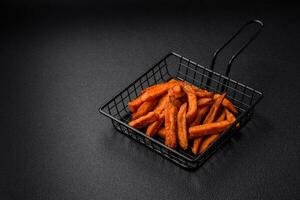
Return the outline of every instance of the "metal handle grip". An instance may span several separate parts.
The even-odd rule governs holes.
[[[260,26],[259,27],[255,33],[251,36],[249,40],[246,41],[243,45],[231,58],[228,63],[226,70],[225,76],[229,77],[228,76],[230,72],[232,64],[238,55],[243,52],[243,51],[258,35],[261,32],[264,25],[262,21],[255,19],[256,20],[252,20],[244,24],[233,36],[218,49],[215,52],[210,66],[211,70],[214,70],[215,62],[220,52],[235,38],[248,26],[252,24],[256,24]]]

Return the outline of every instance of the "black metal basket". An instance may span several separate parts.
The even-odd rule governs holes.
[[[132,83],[100,108],[99,112],[110,118],[114,127],[119,131],[163,156],[185,168],[194,169],[198,167],[222,145],[225,141],[231,137],[236,130],[236,125],[238,122],[242,126],[249,120],[253,112],[255,106],[262,98],[262,93],[254,89],[229,78],[228,77],[232,63],[235,59],[257,36],[263,28],[263,23],[258,20],[251,20],[245,24],[220,48],[215,53],[210,68],[204,67],[176,53],[171,52]],[[236,122],[224,131],[202,154],[196,156],[189,150],[185,151],[179,148],[173,149],[167,147],[161,139],[157,137],[151,138],[141,131],[131,127],[128,124],[131,115],[127,105],[129,101],[136,98],[140,94],[141,90],[150,86],[162,82],[166,82],[172,78],[175,78],[180,80],[184,80],[204,89],[215,92],[226,92],[227,96],[239,111]],[[223,48],[229,44],[240,32],[250,24],[258,24],[259,28],[245,44],[238,51],[231,59],[228,64],[225,76],[213,71],[216,58]],[[177,70],[174,74],[170,71],[174,70],[177,65]]]

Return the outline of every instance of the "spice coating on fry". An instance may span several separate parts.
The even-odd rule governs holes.
[[[191,86],[187,85],[185,85],[183,89],[184,89],[185,93],[187,94],[188,102],[188,110],[186,116],[187,120],[187,124],[188,123],[192,122],[195,118],[197,114],[197,97],[194,92]]]
[[[213,142],[214,142],[217,137],[218,137],[219,133],[218,134],[205,136],[206,137],[201,138],[202,140],[202,142],[200,148],[199,148],[197,153],[199,154],[204,152],[207,147]],[[226,116],[225,115],[225,111],[223,108],[222,111],[220,115],[217,119],[216,122],[220,122],[224,120],[225,120]]]
[[[157,120],[158,121],[155,121],[148,126],[146,131],[146,135],[151,136],[149,137],[153,137],[158,131],[161,127],[164,121],[164,116],[162,113]]]
[[[212,143],[217,139],[218,135],[219,134],[214,134],[216,135],[212,135],[206,138],[202,143],[199,149],[199,153],[203,153],[211,143]]]
[[[231,124],[229,121],[225,120],[222,120],[224,121],[211,123],[195,126],[189,128],[189,138],[191,139],[207,135],[214,134],[215,134],[222,131],[226,128]]]
[[[188,148],[187,128],[186,120],[187,104],[188,103],[183,103],[185,104],[182,104],[179,110],[177,120],[177,125],[178,141],[181,148],[185,150]]]
[[[201,98],[199,99],[198,99],[197,103],[198,109],[200,107],[204,107],[212,104],[214,101],[212,98]]]
[[[223,106],[228,109],[235,114],[238,114],[238,111],[232,103],[226,98],[225,97],[222,103]],[[215,94],[213,98],[216,99],[221,95],[219,94]]]
[[[132,119],[136,119],[146,114],[154,109],[157,103],[157,100],[152,100],[154,101],[147,101],[143,103],[141,104],[143,105],[140,105],[136,112],[132,114]]]
[[[223,94],[217,98],[211,107],[211,108],[203,123],[204,123],[204,124],[213,122],[217,114],[218,110],[220,107],[222,102],[225,97],[226,94],[225,93]]]
[[[141,117],[130,122],[129,121],[129,125],[135,128],[142,128],[148,125],[156,120],[157,120],[158,116],[155,112],[149,112],[148,114]]]
[[[200,124],[200,123],[207,112],[208,112],[209,108],[208,105],[207,107],[199,108],[198,109],[197,114],[193,122],[189,124],[189,127],[195,126]]]
[[[139,96],[139,97],[135,99],[128,103],[128,107],[131,112],[136,112],[138,108],[143,102],[141,99],[141,96]]]
[[[210,108],[209,112],[203,122],[203,124],[207,124],[213,122],[218,112],[222,102],[225,96],[225,94],[221,95],[218,97]],[[198,152],[199,147],[201,143],[200,143],[202,139],[198,138],[195,138],[193,144],[193,148],[195,152]]]
[[[178,110],[176,106],[175,106],[171,103],[169,103],[165,112],[165,126],[166,130],[165,141],[165,145],[171,148],[176,148],[177,144],[176,129],[176,122],[177,114]]]
[[[236,119],[234,115],[237,111],[233,104],[224,96],[227,94],[217,94],[197,87],[187,82],[174,79],[171,79],[170,81],[163,83],[156,84],[142,90],[140,96],[128,103],[128,107],[132,114],[132,120],[129,125],[143,131],[150,137],[158,136],[163,139],[165,145],[173,149],[178,148],[186,150],[190,147],[193,154],[198,155],[203,152],[217,139],[221,132],[232,124]],[[189,146],[189,139],[192,144],[192,146]]]

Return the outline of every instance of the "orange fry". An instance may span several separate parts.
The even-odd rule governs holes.
[[[215,101],[211,107],[209,112],[206,117],[203,123],[204,123],[204,124],[213,122],[217,114],[218,110],[219,109],[224,98],[226,94],[225,93],[221,95],[215,100]]]
[[[225,109],[222,109],[222,111],[218,118],[217,118],[216,122],[219,122],[225,120],[226,116]]]
[[[185,150],[188,148],[187,128],[186,121],[187,103],[183,103],[185,104],[182,104],[179,110],[177,117],[177,126],[178,130],[177,131],[178,141],[181,148]]]
[[[150,86],[146,88],[141,91],[141,95],[152,90],[156,90],[157,88],[161,87],[167,83],[163,82],[161,83],[160,83]]]
[[[195,126],[189,128],[189,139],[192,139],[200,137],[205,135],[209,135],[218,133],[222,131],[226,128],[231,124],[229,121],[225,120],[222,120],[224,121],[211,123]]]
[[[171,103],[169,103],[165,111],[165,126],[166,130],[165,141],[165,145],[166,145],[171,148],[176,148],[177,144],[176,131],[176,121],[178,110],[176,106]]]
[[[158,114],[161,114],[164,110],[169,101],[169,97],[170,96],[166,95],[162,97],[159,101],[158,105],[155,107],[154,112]]]
[[[198,151],[199,147],[203,140],[203,137],[199,137],[201,138],[194,139],[192,148],[192,152],[196,155],[199,155]]]
[[[204,142],[204,141],[209,140],[210,137],[214,138],[216,136],[212,135],[208,135],[210,136],[202,137],[194,139],[192,150],[192,151],[195,155],[199,155],[201,152],[201,148],[198,147],[203,144],[204,145],[208,142]],[[219,122],[225,120],[225,112],[223,108],[221,115],[217,118],[216,122]]]
[[[207,112],[208,112],[209,108],[210,107],[204,107],[202,108],[198,108],[197,114],[194,120],[190,125],[189,123],[189,127],[195,126],[200,124],[201,121]]]
[[[238,114],[238,111],[232,103],[226,98],[225,97],[222,103],[223,106],[231,111],[232,113],[237,114]],[[215,94],[213,98],[216,99],[221,95],[219,94]]]
[[[158,133],[158,137],[159,136],[164,139],[165,139],[166,131],[165,127],[163,127],[158,131],[157,135]]]
[[[222,101],[225,95],[224,93],[223,96],[220,97],[216,100],[215,101],[211,107],[208,114],[207,115],[203,123],[204,124],[212,123],[214,120],[217,114],[218,110],[220,107]],[[201,143],[202,138],[196,138],[195,140],[194,138],[193,146],[192,148],[193,152],[198,152],[199,147]],[[198,153],[195,154],[198,155]]]
[[[154,109],[157,103],[157,101],[155,100],[151,101],[147,101],[141,104],[135,113],[132,114],[132,119],[136,119],[146,114]]]
[[[181,87],[177,85],[173,87],[174,88],[169,89],[168,93],[169,99],[169,103],[170,103],[177,107],[177,109],[179,109],[182,103],[179,99],[176,98],[179,97],[179,98],[181,97],[177,95],[180,93],[181,93]]]
[[[198,99],[197,103],[198,107],[202,107],[210,105],[215,101],[211,98],[201,98],[199,99]]]
[[[218,110],[220,107],[222,101],[225,95],[224,93],[223,96],[222,96],[215,100],[215,101],[211,107],[208,114],[207,115],[203,123],[204,124],[212,123],[214,120],[217,114]],[[194,138],[193,147],[194,151],[192,152],[198,152],[199,146],[201,143],[201,139],[199,138],[195,139]],[[198,155],[197,153],[196,155]]]
[[[196,117],[194,121],[191,123],[189,127],[195,126],[200,124],[200,123],[202,119],[208,111],[209,109],[209,107],[205,107],[198,109],[198,112]],[[200,145],[203,139],[204,138],[198,138],[194,139],[192,148],[192,152],[196,155],[198,155],[197,153]]]
[[[139,97],[129,102],[128,105],[129,110],[134,113],[135,112],[136,112],[138,108],[143,102],[141,98],[141,96],[139,96]]]
[[[177,82],[173,81],[172,82],[162,83],[156,85],[150,86],[152,87],[147,88],[142,91],[140,96],[128,103],[129,110],[132,112],[136,112],[136,111],[141,104],[146,101],[150,101],[162,95],[168,91],[169,89],[178,84]]]
[[[129,125],[133,127],[138,129],[141,128],[142,128],[148,125],[158,119],[158,115],[154,112],[149,112],[149,113],[141,117],[130,122],[129,121]]]
[[[213,94],[215,93],[209,92],[206,90],[198,89],[200,90],[195,91],[196,96],[199,98],[211,98],[215,95]]]
[[[168,88],[174,87],[172,86],[179,84],[177,83],[181,82],[175,79],[171,79],[170,81],[166,82],[159,83],[146,88],[141,91],[141,94],[143,94],[147,92],[154,91],[152,90],[157,90],[158,88],[165,87],[170,87]]]
[[[191,86],[187,85],[185,85],[183,89],[184,89],[185,93],[187,94],[188,100],[188,111],[186,115],[187,120],[187,124],[188,123],[192,122],[195,118],[197,114],[197,97],[194,92]]]
[[[154,89],[149,91],[144,92],[140,97],[142,99],[140,100],[144,102],[146,101],[150,101],[162,95],[167,92],[170,88],[170,85],[167,85],[163,84],[161,85],[160,86],[160,87]]]
[[[204,152],[208,146],[216,140],[219,135],[220,134],[216,134],[212,135],[208,136],[210,137],[205,138],[201,145],[199,150],[199,154]]]
[[[234,123],[236,120],[235,116],[227,109],[225,107],[226,120],[227,120],[232,123]]]
[[[210,135],[203,138],[199,138],[203,141],[201,144],[200,149],[199,147],[197,154],[198,152],[198,156],[201,152],[202,154],[206,148],[213,142],[214,142],[216,138],[217,138],[219,134],[213,134],[215,135]],[[224,118],[226,117],[224,109],[223,109],[222,113],[220,115],[217,119],[216,122],[220,122],[226,119]]]
[[[172,93],[175,97],[177,99],[183,97],[185,94],[182,90],[180,85],[178,84],[179,85],[175,85],[175,86],[171,88],[172,92]]]
[[[147,127],[146,134],[147,135],[151,137],[153,137],[158,131],[161,127],[164,121],[164,116],[165,115],[161,114],[158,119],[158,120],[154,122]]]
[[[229,111],[230,110],[225,108],[226,120],[227,120],[232,123],[234,123],[236,121],[236,117]],[[240,127],[240,123],[237,123],[236,126],[238,129]]]

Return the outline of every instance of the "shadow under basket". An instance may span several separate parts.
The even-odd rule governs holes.
[[[232,58],[229,62],[225,76],[213,71],[215,61],[220,51],[247,26],[254,23],[259,24],[262,29],[263,25],[262,22],[258,20],[253,20],[248,22],[220,48],[215,52],[210,69],[202,66],[174,52],[168,54],[156,64],[119,93],[100,108],[99,112],[110,118],[114,127],[120,132],[128,136],[139,143],[151,149],[164,157],[181,166],[188,169],[194,169],[200,166],[227,140],[237,131],[236,124],[240,123],[240,128],[249,120],[253,113],[255,105],[263,98],[262,93],[243,84],[229,78],[228,77],[231,65],[234,60],[248,45],[259,33],[261,29],[260,28],[244,45]],[[172,149],[166,146],[161,138],[157,137],[150,138],[142,131],[129,126],[128,123],[131,118],[131,114],[127,106],[129,102],[137,97],[143,89],[155,84],[168,81],[173,78],[180,80],[186,81],[200,88],[219,93],[226,92],[226,97],[235,105],[239,112],[237,119],[231,126],[224,130],[214,142],[202,153],[196,157],[189,148],[188,150],[176,149]]]

